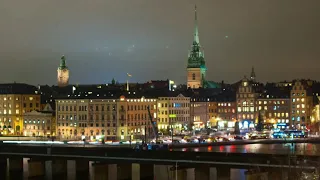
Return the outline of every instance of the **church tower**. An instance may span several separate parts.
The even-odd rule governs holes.
[[[250,76],[250,80],[254,82],[255,82],[256,78],[256,73],[255,75],[254,67],[252,67],[252,70]]]
[[[67,66],[66,65],[66,61],[65,56],[62,56],[60,61],[60,65],[57,70],[57,78],[58,86],[60,87],[64,87],[68,85],[69,81],[69,70]]]
[[[206,82],[205,80],[207,68],[206,67],[204,58],[204,54],[201,48],[199,40],[198,26],[197,21],[197,9],[195,5],[195,17],[194,34],[194,38],[191,51],[190,51],[188,55],[187,76],[187,84],[188,88],[205,88],[206,86]]]

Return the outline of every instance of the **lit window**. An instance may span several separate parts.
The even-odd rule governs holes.
[[[301,102],[304,102],[306,100],[303,98],[301,98]]]
[[[16,114],[19,114],[19,109],[16,109]]]
[[[29,97],[29,100],[32,101],[33,99],[33,97]]]
[[[192,76],[192,80],[195,80],[195,73],[193,73]]]
[[[301,108],[305,108],[305,104],[301,104]]]

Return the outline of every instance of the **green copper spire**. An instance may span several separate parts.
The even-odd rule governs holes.
[[[200,44],[198,43],[200,43],[199,40],[198,26],[197,19],[197,7],[195,4],[195,19],[194,34],[194,43]]]
[[[67,68],[66,63],[66,59],[64,55],[61,57],[60,64],[59,68],[62,69],[66,69]]]
[[[206,69],[205,65],[204,56],[204,55],[201,48],[199,40],[198,26],[197,19],[197,8],[195,5],[195,20],[194,35],[194,39],[192,44],[192,48],[190,52],[189,51],[188,60],[188,68],[200,68]]]

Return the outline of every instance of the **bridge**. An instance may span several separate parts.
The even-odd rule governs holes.
[[[71,159],[74,163],[74,168],[79,176],[76,179],[88,177],[89,161],[92,161],[96,179],[100,179],[105,177],[120,179],[153,179],[168,179],[169,176],[175,179],[185,179],[188,174],[193,171],[194,179],[204,180],[230,176],[230,168],[245,169],[258,169],[269,176],[279,177],[293,175],[297,178],[296,173],[303,171],[312,172],[316,171],[320,161],[320,156],[312,155],[278,154],[254,153],[204,152],[187,151],[185,152],[170,150],[147,151],[137,150],[127,147],[112,146],[107,147],[103,146],[83,146],[39,145],[17,144],[0,144],[0,169],[10,169],[9,175],[20,175],[23,171],[22,158],[30,158],[28,162],[29,177],[35,179],[47,176],[45,171],[47,162],[50,162],[52,170],[52,179],[66,179],[68,170],[67,165]],[[7,176],[6,172],[0,172],[0,174],[4,174]]]

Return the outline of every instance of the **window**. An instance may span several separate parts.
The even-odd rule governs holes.
[[[193,73],[192,76],[192,80],[195,80],[195,73]]]

